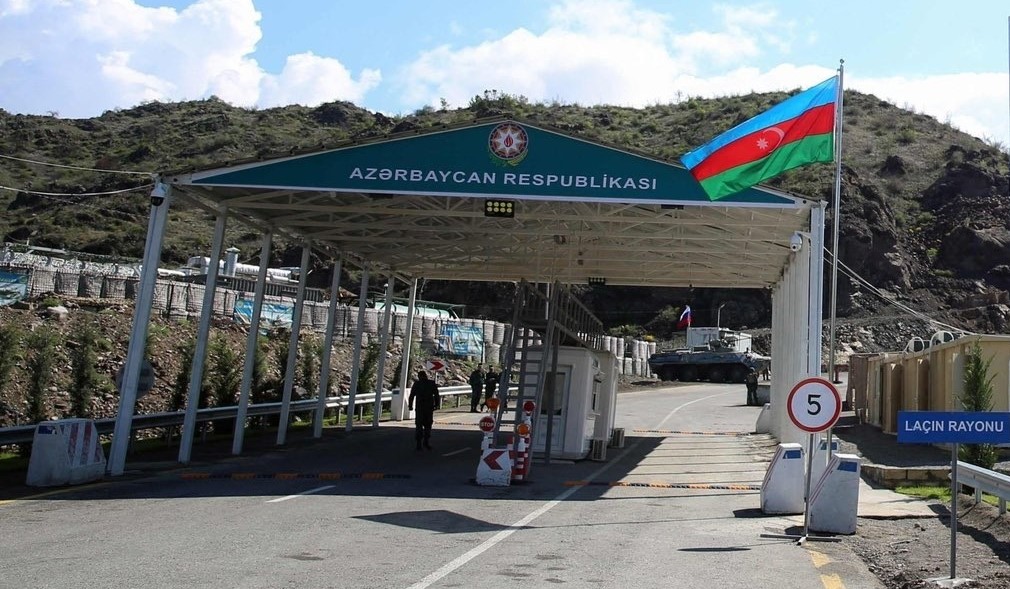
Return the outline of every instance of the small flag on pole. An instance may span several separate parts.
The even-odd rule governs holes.
[[[689,305],[684,308],[677,325],[677,329],[684,329],[690,327],[691,323],[691,309]]]
[[[817,162],[831,162],[834,158],[835,109],[840,80],[836,76],[794,96],[716,137],[708,143],[684,155],[681,159],[712,201],[734,194],[790,169]]]

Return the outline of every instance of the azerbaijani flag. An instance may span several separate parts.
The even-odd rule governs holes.
[[[769,110],[734,127],[702,146],[684,155],[681,160],[713,201],[741,191],[790,169],[816,162],[831,162],[834,158],[835,107],[838,93],[838,76],[829,79],[776,105]]]

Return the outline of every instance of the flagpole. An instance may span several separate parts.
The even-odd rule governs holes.
[[[835,154],[836,170],[834,191],[833,232],[832,259],[829,337],[828,378],[835,383],[835,338],[837,295],[837,277],[839,261],[839,226],[841,214],[840,203],[842,164],[842,120],[844,92],[843,88],[844,60],[840,59],[838,71],[838,83],[837,108],[835,135]]]

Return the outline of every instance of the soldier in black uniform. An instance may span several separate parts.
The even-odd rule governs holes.
[[[500,376],[498,373],[495,373],[493,368],[489,368],[485,378],[485,395],[484,402],[481,406],[482,411],[485,406],[487,406],[488,401],[495,395],[496,390]]]
[[[751,368],[745,378],[745,381],[747,389],[747,406],[754,406],[759,404],[757,395],[758,383],[758,375],[756,369]]]
[[[418,378],[411,387],[408,402],[408,409],[414,410],[415,398],[417,402],[415,416],[415,431],[416,449],[421,450],[423,441],[424,447],[431,451],[430,438],[433,421],[433,412],[439,405],[439,395],[438,388],[435,382],[429,379],[424,371],[418,371]]]

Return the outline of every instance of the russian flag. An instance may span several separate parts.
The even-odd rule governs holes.
[[[690,327],[691,323],[691,307],[686,305],[680,317],[677,325],[677,329],[684,329]]]

